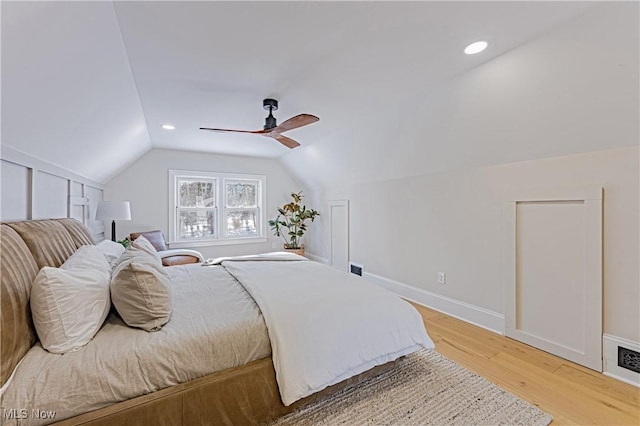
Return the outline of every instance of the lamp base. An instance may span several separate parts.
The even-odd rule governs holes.
[[[116,224],[114,219],[112,222],[112,234],[111,239],[114,243],[116,240],[116,236],[115,238],[116,232]]]

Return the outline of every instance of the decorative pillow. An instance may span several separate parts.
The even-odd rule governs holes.
[[[132,247],[146,252],[161,262],[161,258],[158,252],[148,239],[147,240],[144,236],[140,236],[134,240],[131,245]]]
[[[92,244],[79,248],[60,268],[44,267],[39,271],[32,286],[30,302],[34,324],[42,346],[51,353],[63,354],[88,344],[101,327],[110,309],[109,283],[111,267],[103,255]]]
[[[141,249],[139,244],[131,244],[122,254],[114,264],[112,276],[116,274],[118,270],[122,268],[127,264],[135,260],[144,259],[150,262],[150,264],[156,267],[159,273],[168,278],[168,274],[162,264],[161,258],[159,257],[158,252],[150,253],[148,249]]]
[[[110,240],[103,240],[95,246],[104,256],[113,268],[117,264],[120,257],[125,251],[124,245]]]
[[[113,304],[124,322],[131,327],[141,328],[147,331],[156,331],[169,321],[172,310],[172,303],[168,279],[159,260],[146,251],[132,246],[121,256],[118,264],[114,269],[110,287]]]

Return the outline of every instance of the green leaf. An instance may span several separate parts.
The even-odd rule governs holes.
[[[306,220],[311,219],[312,223],[314,219],[319,213],[313,209],[307,209],[306,205],[300,205],[303,198],[303,192],[291,193],[292,201],[285,204],[277,209],[279,214],[275,219],[267,221],[274,235],[285,238],[285,246],[298,247],[298,239],[302,238],[307,229]]]

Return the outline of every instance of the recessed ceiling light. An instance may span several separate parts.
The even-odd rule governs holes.
[[[168,124],[163,124],[161,127],[166,130],[174,130],[176,127],[174,125]]]
[[[470,55],[478,53],[484,50],[487,46],[487,42],[483,41],[479,41],[471,44],[467,46],[464,50],[465,53]]]

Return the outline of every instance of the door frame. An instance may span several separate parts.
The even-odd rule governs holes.
[[[503,258],[503,282],[505,313],[505,335],[600,372],[603,372],[602,347],[603,320],[602,307],[602,226],[603,190],[600,186],[586,188],[545,188],[517,191],[507,197],[504,206],[504,227]],[[550,341],[517,328],[516,320],[517,294],[517,260],[516,243],[517,239],[516,216],[518,203],[533,202],[553,202],[556,201],[580,201],[584,203],[585,223],[585,308],[583,322],[585,329],[585,343],[583,352],[572,349]]]

